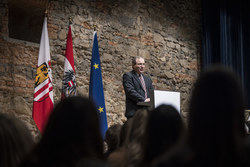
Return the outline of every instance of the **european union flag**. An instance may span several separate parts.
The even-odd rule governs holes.
[[[99,112],[100,120],[101,132],[103,139],[105,138],[105,134],[108,127],[107,124],[106,112],[104,96],[103,85],[102,79],[101,68],[99,53],[97,37],[97,35],[96,31],[94,32],[93,43],[92,53],[91,68],[90,80],[89,89],[89,98],[94,101],[95,104]]]

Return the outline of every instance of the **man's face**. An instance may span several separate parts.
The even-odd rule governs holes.
[[[133,65],[133,69],[136,73],[141,74],[144,72],[145,64],[144,59],[142,58],[138,58],[137,60],[136,58],[136,63],[137,64]]]

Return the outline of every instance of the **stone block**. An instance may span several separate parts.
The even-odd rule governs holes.
[[[67,37],[67,30],[65,29],[63,29],[59,31],[58,36],[59,39],[65,41]]]
[[[15,96],[13,100],[14,106],[15,106],[15,110],[17,114],[22,114],[31,116],[32,112],[31,113],[31,109],[24,98],[20,96]]]
[[[164,41],[164,39],[161,34],[157,33],[154,33],[154,38],[153,38],[155,43],[163,43]]]
[[[150,59],[151,57],[151,56],[148,50],[144,49],[139,49],[139,56],[140,56],[146,59]]]

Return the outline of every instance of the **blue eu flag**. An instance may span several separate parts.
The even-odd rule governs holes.
[[[101,132],[103,139],[105,138],[105,134],[108,127],[107,124],[106,112],[104,96],[103,85],[102,79],[101,68],[99,53],[97,37],[97,35],[96,31],[94,32],[93,43],[92,53],[91,68],[90,80],[89,89],[89,97],[95,104],[99,113],[100,119]]]

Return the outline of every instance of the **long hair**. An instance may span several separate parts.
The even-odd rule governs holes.
[[[126,149],[126,162],[125,166],[128,167],[135,167],[139,164],[142,157],[142,141],[144,141],[145,137],[145,129],[148,115],[148,111],[145,109],[141,109],[137,110],[130,123],[129,122],[128,132],[124,145]]]
[[[31,150],[34,145],[34,143],[31,135],[30,132],[23,122],[22,122],[13,116],[1,113],[0,116],[0,166],[3,167],[17,167],[19,164],[23,159]]]
[[[47,166],[72,166],[79,160],[83,158],[102,158],[103,148],[102,140],[100,132],[100,128],[98,116],[96,109],[91,101],[85,98],[76,96],[74,97],[69,97],[59,102],[53,110],[49,119],[43,135],[40,142],[35,149],[34,152],[33,160],[37,163],[43,164]]]
[[[191,99],[189,110],[188,133],[188,143],[201,162],[204,158],[208,158],[211,163],[215,163],[218,165],[229,163],[234,160],[240,159],[242,150],[245,133],[244,122],[244,97],[241,85],[236,75],[228,69],[218,66],[213,66],[203,73],[197,81],[194,88]]]
[[[107,156],[112,152],[116,150],[119,146],[120,140],[120,134],[122,126],[121,124],[115,124],[111,126],[110,126],[106,132],[105,137],[105,141],[107,144],[108,148],[107,153],[106,151]]]
[[[142,160],[142,164],[149,164],[156,158],[162,154],[166,152],[175,146],[178,142],[182,136],[184,132],[184,127],[182,119],[180,115],[176,109],[173,106],[169,105],[162,104],[153,110],[150,114],[147,123],[145,135],[144,151],[144,155]]]

